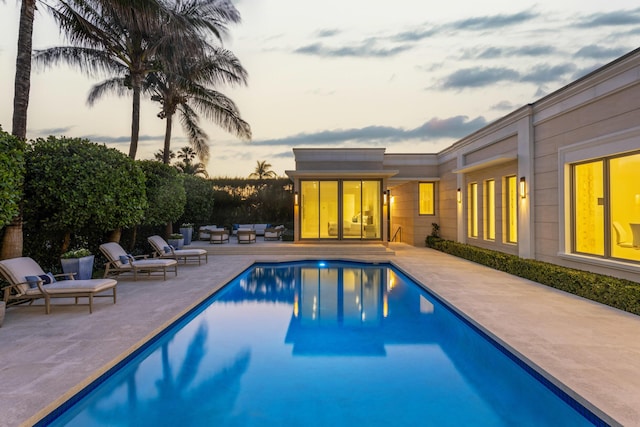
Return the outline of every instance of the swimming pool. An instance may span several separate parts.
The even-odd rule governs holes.
[[[339,262],[321,263],[316,261],[279,264],[258,264],[243,273],[206,302],[45,419],[39,424],[79,426],[102,425],[227,425],[236,426],[297,425],[303,426],[378,425],[555,425],[588,425],[605,423],[536,374],[392,266]]]

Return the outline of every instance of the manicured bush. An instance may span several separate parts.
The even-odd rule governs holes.
[[[213,224],[212,217],[215,201],[215,193],[213,189],[213,185],[210,180],[197,176],[184,174],[184,187],[186,194],[186,202],[183,215],[178,220],[179,223],[189,223],[194,224],[196,231],[199,226]]]
[[[184,187],[182,175],[178,173],[176,169],[171,166],[156,161],[147,160],[137,162],[145,174],[146,182],[146,193],[148,202],[148,206],[144,213],[142,224],[147,225],[160,225],[175,222],[183,214],[186,201],[186,195]]]
[[[79,138],[51,137],[45,139],[38,139],[29,146],[26,152],[26,172],[24,186],[25,254],[33,257],[45,266],[55,267],[59,262],[58,257],[70,247],[87,247],[94,253],[107,232],[135,225],[140,221],[147,205],[144,182],[144,175],[136,163],[120,151]]]
[[[19,204],[22,197],[22,189],[25,170],[25,162],[24,155],[26,144],[16,137],[3,131],[0,126],[0,229],[11,222],[11,221],[19,212]]]
[[[568,268],[540,261],[521,258],[517,256],[469,245],[446,240],[432,238],[426,240],[427,246],[449,254],[453,255],[555,288],[601,303],[632,313],[640,315],[640,283],[589,272]]]

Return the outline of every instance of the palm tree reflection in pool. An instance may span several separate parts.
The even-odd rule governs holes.
[[[103,424],[147,426],[164,425],[172,420],[191,420],[220,419],[221,414],[229,415],[229,408],[233,407],[240,390],[240,379],[248,368],[251,356],[248,348],[238,352],[232,362],[227,364],[213,375],[197,384],[192,384],[207,353],[205,346],[208,334],[207,324],[202,322],[191,339],[185,357],[176,376],[172,371],[172,362],[169,354],[172,341],[165,342],[161,347],[162,378],[156,382],[157,394],[153,396],[143,397],[138,396],[136,377],[137,365],[127,378],[127,399],[125,403],[118,399],[117,405],[106,407],[93,407],[91,411],[93,419]],[[184,408],[189,408],[189,415],[185,418]]]

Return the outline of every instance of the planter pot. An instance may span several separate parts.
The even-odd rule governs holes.
[[[0,301],[0,327],[2,327],[5,315],[5,303],[4,301]]]
[[[74,277],[77,280],[87,280],[92,278],[94,259],[94,255],[90,255],[85,257],[79,258],[61,259],[62,269],[64,273],[76,273]]]
[[[172,246],[176,249],[182,249],[184,245],[184,238],[180,239],[168,239],[168,244]]]
[[[184,239],[184,245],[190,245],[192,241],[193,229],[194,228],[180,228],[180,234],[182,234]]]

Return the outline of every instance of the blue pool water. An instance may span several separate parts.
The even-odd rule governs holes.
[[[255,265],[139,352],[41,422],[48,425],[85,426],[152,426],[169,425],[192,426],[413,426],[422,425],[445,426],[573,426],[602,424],[594,415],[522,367],[523,363],[511,356],[390,265],[303,262]]]

